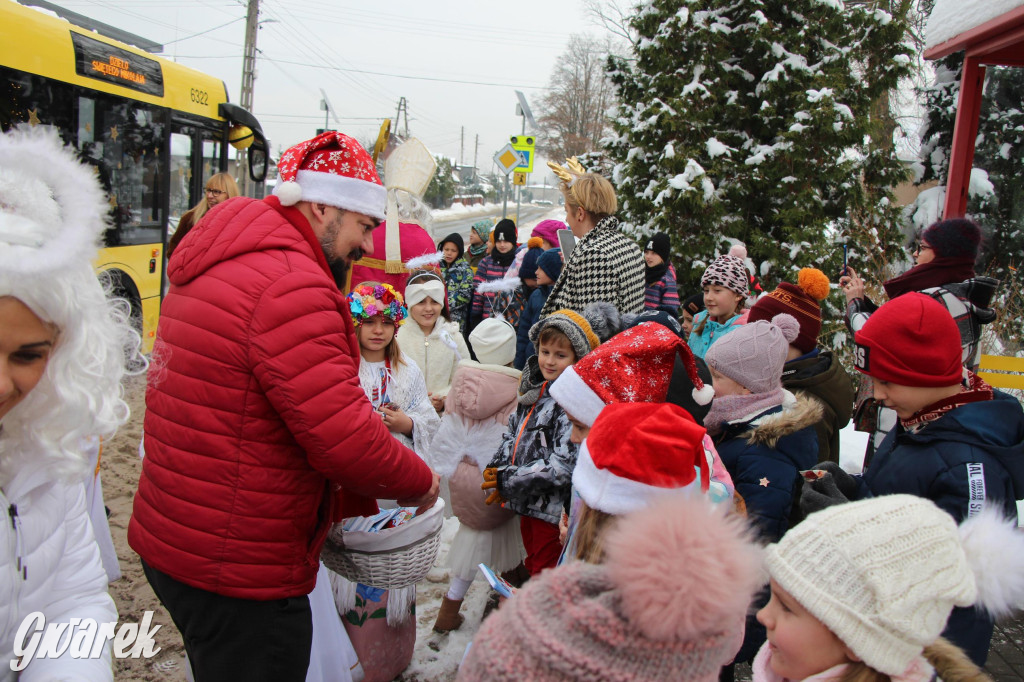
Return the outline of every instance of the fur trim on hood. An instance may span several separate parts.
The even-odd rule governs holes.
[[[784,390],[786,396],[782,405],[782,411],[769,414],[752,422],[753,429],[745,436],[750,444],[762,444],[771,448],[775,447],[779,439],[808,427],[813,427],[822,417],[823,412],[820,404],[812,398],[805,395],[796,396]]]

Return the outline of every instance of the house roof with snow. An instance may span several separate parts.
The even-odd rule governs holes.
[[[995,63],[1024,65],[1024,0],[937,0],[926,27],[926,59],[936,59],[967,48],[984,46],[983,52],[995,56]]]

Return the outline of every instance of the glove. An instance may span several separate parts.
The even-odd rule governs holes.
[[[836,462],[826,461],[818,464],[813,468],[828,472],[834,481],[835,485],[847,501],[858,499],[860,487],[858,481],[852,476],[840,467]]]
[[[490,490],[491,492],[484,502],[487,504],[502,503],[505,501],[500,494],[498,490],[498,469],[494,467],[489,467],[484,470],[483,475],[484,481],[481,486],[481,490]]]
[[[826,472],[819,478],[808,478],[805,471],[799,506],[801,513],[805,516],[830,506],[845,503],[856,497],[854,493],[857,485],[855,480],[833,463],[829,462],[820,464],[816,467]],[[833,468],[840,470],[838,475]]]

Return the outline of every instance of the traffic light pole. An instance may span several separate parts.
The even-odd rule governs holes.
[[[523,186],[518,186],[516,207],[517,213],[516,221],[517,231],[520,226],[521,220],[521,202]],[[525,137],[526,119],[525,112],[523,115],[522,132]],[[506,183],[508,181],[506,175]]]

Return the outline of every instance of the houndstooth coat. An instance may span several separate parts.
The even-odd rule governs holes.
[[[557,310],[567,308],[581,313],[587,304],[602,301],[612,303],[622,314],[642,312],[644,306],[645,282],[645,265],[642,251],[633,241],[619,231],[617,218],[609,216],[600,220],[595,228],[578,241],[553,288],[541,313],[541,319]]]

